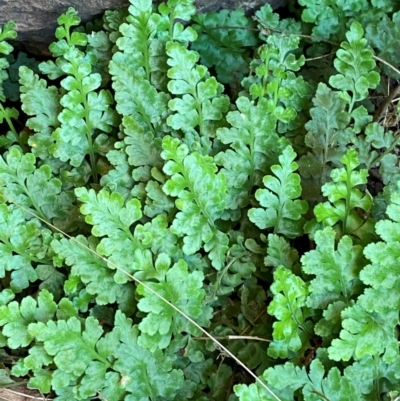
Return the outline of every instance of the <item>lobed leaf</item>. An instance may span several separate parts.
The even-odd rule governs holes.
[[[167,94],[158,91],[164,84],[158,75],[160,68],[165,73],[166,68],[165,64],[166,54],[161,50],[165,44],[164,40],[156,38],[158,31],[162,29],[162,17],[153,11],[152,1],[133,2],[129,8],[129,15],[126,22],[121,24],[120,35],[116,42],[119,51],[115,52],[110,63],[110,73],[113,80],[113,88],[115,92],[116,107],[118,112],[125,116],[132,115],[140,126],[153,132],[158,129],[167,110]]]
[[[7,339],[7,344],[11,349],[15,349],[28,346],[34,338],[29,332],[29,325],[32,323],[41,322],[45,323],[53,318],[57,308],[57,306],[53,300],[53,296],[46,290],[44,290],[39,293],[37,300],[29,296],[24,298],[20,304],[14,300],[7,305],[0,306],[0,325],[3,326],[2,333]]]
[[[134,199],[125,203],[123,198],[118,192],[110,193],[104,190],[100,191],[97,195],[93,189],[88,191],[85,187],[74,189],[78,200],[84,203],[81,207],[82,214],[86,216],[85,221],[93,226],[92,233],[98,237],[107,235],[118,238],[121,232],[126,236],[132,238],[130,230],[130,226],[142,217],[141,206],[138,200]]]
[[[354,295],[358,295],[361,290],[360,286],[359,273],[363,267],[364,263],[361,246],[354,246],[350,237],[346,236],[342,237],[339,242],[336,250],[335,239],[336,233],[332,228],[328,227],[315,233],[315,237],[316,249],[308,251],[301,259],[302,265],[302,269],[306,274],[316,276],[311,281],[308,288],[310,293],[307,300],[307,305],[314,309],[325,309],[328,304],[339,301],[343,301],[346,305]]]
[[[183,374],[181,370],[173,368],[173,360],[159,350],[152,352],[140,346],[138,342],[138,338],[139,332],[136,326],[132,326],[132,320],[128,319],[121,313],[117,311],[115,322],[115,327],[120,330],[121,336],[121,343],[115,351],[117,359],[113,365],[113,369],[119,373],[121,377],[121,386],[130,394],[129,399],[133,401],[139,401],[153,397],[162,397],[172,401],[179,391],[185,384]]]
[[[352,17],[359,16],[360,12],[368,8],[367,0],[359,0],[341,1],[338,5],[333,1],[322,2],[316,3],[311,0],[299,0],[299,4],[306,7],[302,12],[301,18],[304,22],[316,24],[315,25],[312,30],[313,34],[317,37],[330,38],[341,40],[343,39],[347,29],[346,21]]]
[[[242,83],[249,92],[253,100],[261,99],[265,97],[268,101],[268,112],[275,116],[280,123],[280,128],[284,131],[288,129],[283,125],[291,122],[296,119],[298,111],[301,111],[304,106],[304,102],[303,98],[311,97],[310,86],[300,77],[296,77],[293,71],[298,71],[304,63],[304,55],[297,59],[293,53],[298,48],[300,39],[297,35],[270,35],[266,38],[267,44],[260,47],[258,51],[261,59],[253,61],[254,68],[255,72],[254,76],[244,79]]]
[[[318,200],[321,185],[328,181],[331,169],[329,165],[338,166],[348,144],[354,140],[354,134],[348,126],[350,122],[350,116],[346,110],[346,102],[340,98],[338,93],[333,91],[321,82],[318,86],[317,91],[313,100],[314,107],[311,108],[310,113],[312,119],[306,123],[305,127],[307,131],[305,138],[305,144],[307,147],[307,153],[300,158],[299,165],[299,170],[303,179],[304,195],[307,199],[314,200]]]
[[[43,164],[38,168],[36,168],[36,159],[34,155],[30,153],[22,154],[18,148],[12,148],[2,159],[0,156],[0,192],[4,194],[6,198],[28,208],[33,209],[41,217],[50,222],[53,218],[60,219],[64,219],[71,211],[74,198],[73,194],[69,191],[62,191],[62,184],[60,179],[53,176],[50,166]]]
[[[400,238],[400,213],[399,209],[400,201],[399,193],[394,192],[391,197],[391,202],[387,209],[387,215],[390,219],[385,219],[376,223],[376,231],[383,241],[368,244],[364,249],[364,255],[368,258],[370,262],[360,273],[360,278],[364,283],[370,287],[365,290],[364,294],[359,297],[359,304],[369,312],[374,312],[386,314],[400,307],[399,300],[396,294],[400,284],[399,276],[400,272],[398,266],[398,246]]]
[[[225,113],[228,109],[230,103],[229,99],[226,95],[222,95],[223,87],[214,77],[210,77],[206,67],[197,64],[199,57],[199,53],[186,49],[186,47],[174,42],[168,42],[166,46],[166,50],[169,57],[167,62],[170,67],[167,74],[170,79],[168,86],[168,90],[174,95],[182,95],[182,97],[176,97],[169,101],[168,106],[174,113],[168,117],[167,124],[175,130],[182,130],[186,135],[186,141],[189,146],[195,146],[194,139],[190,139],[191,135],[201,143],[207,144],[214,130],[213,121],[220,121]],[[198,128],[198,132],[194,131]]]
[[[331,174],[332,182],[325,183],[322,187],[323,195],[327,197],[329,202],[320,203],[315,207],[314,211],[317,221],[321,222],[325,225],[333,226],[340,221],[342,222],[342,233],[352,233],[359,229],[363,229],[366,235],[371,235],[369,228],[368,219],[361,216],[356,212],[356,208],[363,210],[368,213],[372,205],[371,195],[367,194],[363,194],[356,186],[365,185],[367,181],[367,170],[362,169],[359,171],[355,170],[359,166],[359,162],[356,150],[350,148],[345,155],[340,159],[345,166],[345,168],[336,169],[332,170]]]
[[[10,287],[13,292],[18,293],[29,287],[30,283],[37,281],[38,277],[35,267],[39,269],[52,265],[52,255],[49,251],[50,242],[53,238],[51,232],[42,228],[39,220],[28,218],[23,210],[13,205],[8,206],[4,204],[0,204],[0,254],[2,261],[0,265],[0,278],[6,277]]]
[[[157,283],[147,282],[148,286],[181,310],[203,327],[209,327],[212,309],[204,304],[205,292],[203,288],[204,274],[197,271],[189,273],[187,264],[181,259],[170,268],[171,259],[165,254],[160,254],[155,263],[155,268],[162,274]],[[141,333],[137,343],[153,352],[158,348],[163,349],[168,347],[173,337],[183,333],[199,335],[199,330],[190,323],[183,315],[172,308],[145,287],[139,285],[137,291],[142,297],[138,303],[138,309],[148,314],[142,320],[138,327]]]
[[[375,66],[375,62],[372,56],[372,51],[366,47],[368,41],[363,37],[364,31],[360,22],[354,21],[351,25],[349,30],[346,34],[348,42],[342,42],[341,47],[337,52],[337,57],[334,62],[335,68],[340,74],[332,76],[329,80],[330,85],[337,89],[341,90],[344,97],[350,104],[350,111],[352,111],[355,102],[363,100],[367,97],[370,89],[375,89],[380,81],[380,76],[378,72],[374,71]],[[351,96],[346,92],[352,92]],[[362,114],[368,114],[366,110]]]
[[[311,333],[311,328],[309,322],[305,322],[308,316],[308,311],[306,305],[306,299],[308,295],[308,286],[301,278],[293,274],[289,269],[279,266],[274,273],[274,281],[270,288],[274,297],[268,308],[268,313],[276,317],[279,320],[273,324],[273,341],[268,349],[268,355],[274,358],[286,358],[293,352],[299,351],[308,340]]]
[[[248,213],[250,220],[262,229],[273,227],[275,234],[283,234],[291,238],[301,235],[303,223],[301,219],[302,215],[306,213],[308,206],[306,201],[297,199],[301,194],[300,176],[294,172],[298,166],[294,161],[296,154],[291,147],[287,147],[283,151],[281,156],[279,156],[280,165],[275,165],[270,168],[276,177],[267,175],[263,180],[266,189],[258,189],[255,194],[256,198],[264,208],[251,208]]]
[[[162,141],[163,151],[161,155],[166,162],[163,171],[171,177],[164,185],[163,189],[166,194],[177,198],[175,202],[177,207],[180,211],[176,215],[171,227],[171,231],[184,239],[183,252],[188,255],[195,254],[204,243],[204,248],[209,255],[213,265],[217,270],[221,269],[225,260],[225,255],[228,249],[228,238],[223,232],[219,231],[215,224],[216,220],[220,218],[225,208],[226,190],[227,192],[225,175],[216,172],[216,167],[212,158],[195,152],[188,155],[187,145],[181,144],[179,140],[166,136]]]
[[[227,295],[233,292],[235,288],[242,284],[244,279],[249,279],[256,270],[256,261],[254,255],[249,251],[244,243],[244,239],[241,235],[234,239],[237,242],[232,244],[227,254],[226,263],[222,270],[217,273],[215,277],[211,281],[209,286],[210,296],[209,294],[210,299],[217,299],[217,296]]]
[[[67,320],[50,321],[46,324],[41,322],[29,324],[29,333],[38,341],[42,342],[45,351],[52,356],[56,368],[53,373],[52,382],[53,388],[60,390],[71,384],[75,384],[79,377],[79,385],[74,386],[75,399],[83,400],[96,394],[99,388],[104,387],[106,372],[111,366],[110,358],[115,347],[119,344],[119,337],[116,333],[112,332],[101,338],[103,331],[97,320],[89,316],[84,322],[84,327],[78,318],[72,317]]]
[[[337,361],[342,360],[347,362],[350,358],[359,359],[366,355],[377,356],[381,355],[384,361],[390,363],[398,356],[398,346],[397,337],[394,333],[399,322],[398,313],[393,310],[384,314],[380,314],[364,310],[360,305],[356,304],[357,305],[344,309],[341,315],[343,320],[342,325],[343,328],[340,334],[340,338],[333,340],[331,345],[328,349],[330,359]]]
[[[45,80],[41,79],[24,65],[19,68],[22,109],[30,117],[27,122],[26,125],[36,133],[29,139],[29,144],[32,148],[32,152],[38,157],[45,159],[49,157],[49,147],[53,144],[54,140],[51,135],[54,130],[59,127],[60,123],[58,120],[58,116],[61,111],[60,99],[61,97],[55,86],[48,86]]]
[[[80,167],[83,163],[86,155],[90,156],[90,165],[94,181],[98,181],[96,153],[103,154],[110,150],[113,143],[112,139],[106,137],[104,133],[110,133],[118,123],[118,117],[115,111],[110,107],[113,103],[113,98],[110,91],[103,89],[99,90],[101,83],[101,78],[100,74],[92,72],[92,66],[95,62],[91,56],[77,49],[73,43],[66,43],[66,47],[59,56],[61,56],[60,68],[66,76],[61,82],[61,86],[66,90],[60,101],[63,109],[57,117],[61,124],[52,134],[55,142],[50,148],[50,153],[64,162],[70,161],[71,166]]]
[[[192,49],[198,51],[201,57],[200,62],[208,68],[214,67],[216,71],[216,76],[219,82],[237,87],[249,71],[248,60],[250,53],[250,48],[254,47],[258,41],[256,35],[251,29],[254,25],[250,19],[245,16],[244,10],[239,8],[235,10],[224,10],[195,15],[192,20],[196,23],[193,28],[198,32],[198,37],[191,46]],[[217,29],[223,26],[227,28],[223,29]]]
[[[254,186],[261,186],[262,177],[267,172],[272,160],[276,158],[276,154],[284,144],[283,140],[279,139],[275,129],[276,125],[276,118],[268,112],[268,103],[266,99],[262,99],[255,105],[247,97],[239,97],[236,104],[238,110],[229,112],[226,119],[232,127],[226,127],[217,129],[217,137],[224,145],[229,145],[230,149],[218,153],[214,159],[217,164],[223,166],[221,172],[226,176],[228,189],[227,206],[231,211],[231,219],[237,219],[241,208],[245,207],[250,201],[249,193]]]
[[[264,264],[268,267],[271,266],[274,268],[281,266],[292,270],[297,265],[299,261],[299,257],[298,253],[296,249],[291,247],[288,241],[284,238],[275,234],[269,234],[268,237],[267,255],[264,260]]]
[[[66,265],[71,266],[70,277],[79,278],[85,286],[87,293],[96,296],[96,302],[100,305],[111,304],[117,301],[122,311],[130,310],[131,306],[125,303],[133,298],[133,287],[129,283],[121,285],[116,283],[113,278],[115,272],[108,268],[106,262],[85,248],[96,250],[97,241],[92,237],[87,240],[84,236],[78,235],[75,240],[70,240],[64,239],[52,241],[51,246],[61,260],[65,260]]]
[[[278,366],[273,368],[269,368],[263,375],[267,382],[272,382],[277,389],[282,390],[286,388],[292,392],[292,393],[300,388],[305,400],[310,401],[318,398],[327,399],[334,401],[349,401],[354,399],[365,400],[347,377],[341,375],[339,369],[335,367],[329,370],[325,377],[325,370],[320,360],[316,359],[310,363],[309,373],[304,368],[296,367],[290,362],[282,366]]]
[[[385,185],[396,184],[400,177],[400,170],[396,163],[397,157],[390,151],[398,144],[399,138],[391,131],[385,130],[384,127],[377,123],[371,123],[366,126],[365,131],[365,136],[361,136],[357,142],[357,146],[363,151],[360,155],[360,161],[364,163],[369,168],[373,168],[379,165],[379,171]]]

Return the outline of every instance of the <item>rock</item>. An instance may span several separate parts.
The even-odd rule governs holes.
[[[70,7],[74,7],[78,11],[81,18],[85,22],[97,16],[107,9],[112,9],[129,6],[129,0],[36,0],[32,1],[22,0],[0,0],[0,23],[1,25],[10,20],[15,21],[17,25],[18,37],[18,41],[34,43],[41,44],[50,44],[54,39],[54,33],[57,26],[57,18]],[[288,0],[197,0],[195,3],[199,12],[215,11],[224,8],[231,9],[242,7],[247,10],[253,10],[268,2],[274,9],[287,4]]]

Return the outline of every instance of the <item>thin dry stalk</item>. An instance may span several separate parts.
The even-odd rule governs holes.
[[[229,335],[225,336],[214,336],[215,339],[222,340],[248,340],[266,342],[271,342],[272,340],[267,339],[255,336],[250,336],[232,335]],[[209,340],[209,338],[207,337],[197,337],[193,339],[196,340]]]
[[[33,396],[25,393],[24,393],[13,390],[6,388],[2,389],[2,391],[3,392],[4,392],[21,397],[21,399],[27,398],[28,399],[44,401],[52,401],[51,399],[44,397],[46,396],[40,397]],[[9,401],[9,399],[6,399],[1,396],[1,393],[0,395],[0,399],[5,399],[3,400]]]

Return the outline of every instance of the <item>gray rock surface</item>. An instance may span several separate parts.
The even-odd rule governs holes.
[[[129,0],[0,0],[0,25],[10,20],[16,21],[18,34],[18,41],[48,44],[54,40],[54,32],[57,25],[57,18],[70,7],[77,9],[81,18],[85,22],[100,14],[107,9],[112,9],[129,6]],[[196,0],[196,4],[198,12],[216,11],[223,8],[232,9],[242,7],[246,10],[253,10],[269,2],[274,9],[287,4],[287,0]],[[159,3],[160,1],[154,0]]]

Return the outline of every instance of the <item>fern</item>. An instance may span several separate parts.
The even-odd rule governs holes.
[[[129,312],[133,309],[131,303],[133,299],[134,289],[130,283],[119,285],[114,280],[114,274],[113,270],[107,268],[106,263],[93,254],[90,250],[95,250],[99,241],[92,237],[87,239],[83,236],[79,236],[75,239],[79,242],[79,246],[75,241],[65,239],[51,241],[51,246],[58,257],[59,261],[71,267],[69,278],[66,283],[66,291],[70,294],[71,298],[79,298],[78,292],[84,287],[87,294],[99,305],[111,304],[117,302],[120,309],[124,312]],[[88,249],[82,248],[82,245],[88,247]]]
[[[274,298],[268,308],[268,313],[276,317],[280,321],[273,323],[273,336],[274,340],[268,349],[268,354],[274,358],[285,358],[299,350],[306,344],[312,333],[311,321],[306,321],[310,313],[306,305],[306,298],[308,294],[308,286],[301,278],[296,276],[286,269],[281,266],[274,273],[274,282],[271,288]]]
[[[385,132],[385,128],[377,123],[371,123],[366,126],[365,135],[359,136],[357,144],[362,152],[360,159],[361,159],[368,169],[378,168],[384,184],[387,185],[395,185],[399,179],[399,169],[397,165],[397,157],[391,152],[397,145],[399,138],[396,134],[389,130]]]
[[[360,277],[363,282],[370,287],[366,289],[364,293],[359,299],[360,305],[370,312],[386,313],[399,307],[397,298],[395,294],[399,284],[397,276],[396,254],[397,250],[399,217],[398,213],[399,203],[399,198],[398,191],[391,196],[391,202],[387,209],[387,214],[389,219],[379,221],[376,225],[376,231],[383,241],[372,243],[365,247],[364,252],[365,256],[371,261],[360,273]],[[376,293],[383,294],[376,297]]]
[[[50,158],[49,148],[55,142],[51,135],[54,130],[60,126],[58,118],[62,108],[60,104],[60,94],[55,86],[48,86],[45,80],[41,79],[29,69],[25,66],[21,66],[19,71],[20,77],[22,109],[30,117],[27,122],[27,126],[34,131],[34,135],[30,137],[28,142],[32,149],[32,153],[36,156],[44,160]]]
[[[193,16],[193,20],[197,24],[193,26],[198,34],[198,36],[191,47],[201,54],[201,63],[209,68],[214,67],[216,71],[216,77],[219,83],[230,85],[237,92],[240,88],[240,82],[249,73],[248,59],[250,58],[251,48],[257,45],[258,40],[252,28],[254,27],[254,23],[245,16],[243,9],[239,8],[230,12],[226,10],[219,12],[206,13]]]
[[[314,107],[310,109],[311,119],[305,126],[307,133],[305,137],[305,144],[309,149],[306,155],[302,156],[299,162],[299,169],[300,173],[304,179],[302,183],[304,188],[304,193],[305,199],[315,201],[319,200],[319,193],[321,186],[328,181],[331,170],[331,165],[338,166],[341,157],[345,151],[347,145],[353,141],[354,135],[352,131],[348,126],[350,122],[350,117],[346,109],[346,102],[339,95],[324,84],[320,83],[313,101]]]
[[[93,226],[92,231],[93,235],[97,237],[104,237],[96,248],[100,254],[109,257],[111,269],[115,269],[115,263],[129,271],[144,270],[147,266],[141,263],[132,265],[135,255],[140,259],[149,247],[147,243],[144,245],[141,240],[134,236],[131,231],[131,226],[142,217],[141,204],[136,198],[126,202],[119,193],[109,193],[104,190],[97,194],[92,190],[89,191],[85,188],[78,188],[76,191],[77,198],[82,202],[81,210],[82,214],[86,216],[86,222]],[[128,280],[125,274],[117,272],[115,279],[118,284],[125,284]],[[121,244],[126,244],[121,248],[116,246],[116,239]]]
[[[329,202],[325,202],[320,204],[315,207],[314,211],[317,221],[329,226],[333,226],[340,221],[342,225],[341,230],[342,235],[348,233],[357,235],[362,239],[363,235],[371,235],[370,226],[372,222],[368,218],[368,214],[364,217],[357,213],[356,208],[368,213],[371,207],[371,198],[369,194],[364,194],[356,187],[361,185],[366,184],[367,172],[366,170],[355,171],[359,164],[356,151],[351,148],[341,160],[346,168],[336,169],[332,170],[331,175],[333,182],[329,182],[323,185],[322,189],[324,196],[328,197]]]
[[[98,180],[98,159],[96,154],[103,155],[111,148],[113,141],[104,134],[110,133],[118,121],[115,113],[111,108],[113,101],[112,95],[108,90],[102,89],[96,92],[101,87],[102,79],[100,73],[92,73],[92,67],[96,62],[96,58],[93,53],[86,53],[78,49],[78,46],[87,46],[87,35],[81,32],[70,32],[72,26],[80,24],[80,20],[75,10],[71,8],[57,20],[60,25],[57,29],[56,35],[59,40],[51,45],[50,49],[57,60],[56,62],[42,63],[40,67],[41,71],[48,74],[53,79],[66,76],[60,83],[66,93],[60,98],[60,103],[63,108],[57,117],[61,124],[52,134],[54,140],[49,149],[50,154],[64,162],[69,162],[73,167],[78,168],[85,164],[84,157],[89,154],[91,173],[96,183]],[[56,99],[54,91],[48,90],[49,95]],[[24,85],[35,85],[35,81]],[[26,78],[33,80],[34,76]]]
[[[382,109],[396,118],[400,108],[390,89],[396,76],[399,6],[394,0],[301,1],[285,19],[265,4],[252,18],[240,10],[197,15],[192,0],[172,0],[156,6],[149,0],[130,1],[128,10],[107,11],[103,19],[83,25],[72,7],[59,17],[55,42],[50,45],[51,56],[40,63],[10,46],[16,35],[13,22],[0,29],[0,148],[0,375],[1,387],[25,381],[28,387],[62,401],[95,399],[152,401],[261,400],[297,401],[394,400],[398,398],[399,357],[398,242],[399,207],[396,122],[390,126],[380,118]]]
[[[26,136],[19,135],[12,121],[18,119],[19,113],[16,108],[5,107],[4,102],[6,101],[5,90],[5,81],[10,77],[6,70],[10,65],[10,64],[6,57],[12,53],[14,47],[6,41],[17,37],[17,33],[15,30],[15,23],[10,21],[3,26],[0,30],[0,90],[0,123],[6,122],[10,131],[8,131],[6,135],[1,138],[0,142],[0,146],[9,146],[15,142],[16,142],[23,147],[27,139]]]
[[[215,158],[216,162],[223,167],[222,171],[227,178],[228,186],[227,208],[231,212],[225,217],[236,221],[240,216],[240,209],[248,205],[250,192],[254,186],[260,186],[263,175],[268,171],[269,161],[280,148],[280,140],[275,131],[276,119],[268,113],[268,105],[266,99],[262,99],[254,106],[246,97],[240,97],[236,103],[238,110],[228,113],[227,120],[232,128],[220,128],[217,132],[217,137],[223,144],[230,145],[230,149],[218,153]],[[262,129],[256,129],[262,123]]]
[[[323,309],[322,318],[315,324],[315,333],[323,338],[332,338],[334,333],[338,334],[341,326],[341,315],[343,310],[348,306],[352,306],[356,298],[362,291],[362,284],[359,278],[359,274],[365,263],[362,253],[362,247],[353,245],[350,237],[346,236],[342,237],[335,248],[335,231],[328,227],[323,230],[315,232],[316,249],[308,252],[301,258],[301,268],[303,272],[314,277],[309,283],[309,294],[306,302],[307,306],[315,310],[318,309]]]
[[[348,378],[341,376],[338,368],[332,368],[324,378],[324,368],[322,364],[319,360],[315,360],[311,364],[309,373],[303,368],[296,367],[290,363],[274,368],[270,368],[263,374],[266,381],[274,384],[278,394],[285,400],[293,399],[294,394],[297,390],[302,389],[302,394],[305,400],[311,400],[317,397],[321,399],[350,401],[356,396],[361,400],[367,400],[363,396],[359,394],[359,391]],[[251,388],[246,388],[243,385],[235,386],[235,393],[243,400],[257,399],[264,400],[271,400],[274,399],[265,395],[253,385]]]
[[[182,260],[178,261],[174,266],[170,267],[170,260],[166,254],[160,254],[155,263],[155,269],[158,274],[158,283],[149,283],[150,288],[158,293],[162,293],[165,298],[186,314],[197,321],[203,327],[208,327],[210,324],[212,309],[204,305],[205,292],[202,288],[203,278],[203,274],[199,272],[188,273],[188,268],[186,263]],[[180,313],[170,307],[166,308],[164,302],[144,287],[139,286],[137,293],[143,296],[139,301],[138,305],[138,309],[147,314],[138,326],[141,332],[138,343],[142,346],[154,352],[157,348],[162,349],[167,348],[172,339],[181,333],[196,335],[200,334],[199,330],[196,328]]]
[[[304,63],[304,56],[300,56],[297,60],[293,52],[298,48],[300,39],[295,35],[285,36],[271,36],[267,38],[267,44],[259,47],[260,61],[253,62],[255,71],[254,77],[246,78],[243,82],[245,88],[248,88],[250,94],[253,99],[257,99],[265,97],[268,99],[268,111],[274,115],[280,121],[284,123],[288,123],[296,118],[297,112],[301,110],[304,102],[303,98],[310,95],[308,84],[300,77],[296,77],[294,72],[299,70]]]
[[[297,174],[293,173],[297,168],[297,163],[293,162],[296,155],[292,149],[289,147],[284,150],[279,158],[281,165],[272,166],[271,169],[277,177],[265,176],[263,182],[267,189],[259,189],[256,193],[256,198],[265,209],[259,208],[249,210],[249,219],[262,229],[273,227],[275,234],[283,234],[289,237],[293,237],[301,235],[302,227],[304,223],[301,219],[302,214],[306,213],[308,207],[307,202],[297,199],[301,194],[300,178]]]
[[[192,151],[199,150],[198,146],[203,146],[208,154],[210,148],[210,139],[214,134],[215,129],[213,125],[213,121],[220,121],[224,113],[228,110],[229,104],[229,100],[226,96],[222,95],[223,86],[217,82],[215,78],[208,76],[207,69],[203,66],[197,66],[196,64],[199,59],[199,55],[192,51],[187,50],[185,47],[177,43],[169,42],[166,48],[169,57],[167,63],[171,67],[168,71],[168,77],[171,79],[168,85],[169,91],[174,95],[182,95],[182,97],[176,97],[168,102],[169,107],[174,113],[168,117],[167,122],[174,130],[182,130],[185,135],[185,142]],[[198,128],[198,133],[194,130]]]
[[[363,100],[367,97],[370,89],[376,88],[379,82],[380,78],[379,74],[373,70],[375,67],[375,62],[372,57],[372,51],[366,47],[367,41],[363,36],[364,32],[361,25],[355,22],[351,25],[350,30],[346,35],[348,41],[341,44],[342,49],[337,50],[337,57],[334,63],[336,69],[340,74],[332,76],[329,80],[330,85],[337,89],[341,89],[341,97],[345,99],[349,104],[349,112],[354,120],[354,132],[358,133],[366,123],[370,121],[370,117],[365,107],[361,106],[354,108],[356,102]]]
[[[41,218],[46,220],[59,219],[64,219],[71,210],[74,197],[70,191],[65,191],[61,193],[62,188],[62,184],[61,180],[53,176],[50,166],[43,164],[40,168],[36,168],[36,158],[32,153],[22,154],[18,148],[12,148],[4,157],[4,159],[0,157],[0,193],[9,199],[35,211]]]
[[[196,153],[188,154],[188,147],[180,144],[179,140],[166,136],[163,141],[163,149],[162,156],[167,162],[163,170],[171,177],[165,184],[163,189],[168,195],[176,197],[176,205],[179,210],[174,220],[171,228],[173,233],[184,238],[183,252],[188,255],[195,253],[203,246],[208,253],[214,267],[218,270],[222,268],[228,248],[228,236],[219,230],[215,223],[222,215],[225,207],[226,189],[226,180],[224,175],[216,173],[216,167],[211,157]]]
[[[362,247],[353,245],[350,237],[342,237],[337,246],[337,250],[335,250],[335,231],[329,227],[316,233],[315,238],[317,249],[309,251],[301,258],[302,266],[302,270],[307,274],[317,276],[310,282],[309,289],[310,294],[307,300],[307,304],[314,309],[324,309],[327,303],[342,301],[346,304],[349,304],[351,298],[360,293],[361,288],[359,278],[359,273],[363,266]]]

